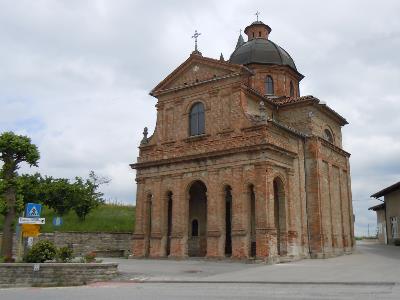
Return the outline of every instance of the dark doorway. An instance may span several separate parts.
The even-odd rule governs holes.
[[[207,250],[207,198],[206,193],[207,189],[204,183],[200,181],[195,181],[191,186],[189,190],[189,225],[188,252],[188,256],[201,257],[206,256]]]
[[[256,257],[256,206],[255,199],[254,186],[250,185],[248,190],[250,203],[250,257]]]
[[[227,256],[231,256],[232,254],[232,244],[231,231],[232,225],[231,227],[232,221],[232,199],[231,188],[232,187],[229,186],[225,187],[225,229],[226,227],[225,234],[225,255]]]
[[[168,192],[167,195],[167,236],[166,255],[168,256],[170,255],[171,247],[171,243],[172,225],[172,211],[173,201],[172,196],[173,196],[172,192]]]
[[[145,204],[146,210],[146,214],[145,223],[146,221],[145,228],[145,237],[146,235],[145,244],[145,257],[148,257],[150,253],[150,243],[151,237],[152,217],[152,194],[148,194],[146,200]]]
[[[285,201],[285,197],[284,186],[282,180],[278,177],[273,180],[274,196],[274,221],[276,230],[277,238],[277,255],[286,255],[286,245],[284,237],[286,230],[286,222]]]

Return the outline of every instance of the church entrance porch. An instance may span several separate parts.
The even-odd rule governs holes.
[[[191,186],[189,190],[189,222],[188,245],[188,257],[202,257],[206,256],[207,250],[207,197],[206,193],[207,189],[205,185],[202,181],[195,181]]]

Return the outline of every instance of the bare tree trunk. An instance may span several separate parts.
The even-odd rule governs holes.
[[[14,231],[14,223],[16,215],[16,199],[15,192],[14,188],[10,188],[5,192],[5,196],[8,208],[7,214],[5,216],[3,228],[3,233],[1,249],[1,255],[6,258],[12,258],[13,237]]]

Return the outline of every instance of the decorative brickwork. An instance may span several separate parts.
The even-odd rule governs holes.
[[[245,66],[204,57],[195,53],[152,90],[151,94],[157,98],[157,122],[154,134],[141,146],[137,163],[130,165],[136,170],[137,194],[136,228],[133,237],[133,255],[140,257],[180,257],[193,256],[245,258],[255,257],[269,261],[306,257],[327,257],[353,251],[354,242],[349,161],[350,154],[342,149],[341,126],[348,124],[344,118],[312,96],[300,97],[299,82],[303,77],[295,68],[294,63],[285,51],[279,48],[287,57],[278,64],[249,63]],[[204,109],[204,124],[198,124],[202,117],[195,118],[196,126],[205,126],[204,134],[191,136],[189,129],[192,123],[191,108],[199,101]],[[265,76],[273,77],[275,95],[265,96]],[[258,23],[249,26],[246,31],[251,33],[270,28]],[[332,133],[332,142],[323,139],[326,128]],[[253,38],[268,39],[268,30]],[[269,57],[260,57],[265,62]],[[290,85],[294,90],[290,96]]]

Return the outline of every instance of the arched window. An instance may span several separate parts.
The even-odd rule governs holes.
[[[290,81],[290,97],[294,97],[294,86],[292,81]]]
[[[334,141],[333,136],[330,130],[329,129],[325,129],[324,132],[324,138],[330,142],[331,143],[335,142]]]
[[[190,111],[189,122],[190,131],[190,136],[194,136],[204,134],[205,132],[205,120],[204,105],[200,102],[196,102],[192,107]]]
[[[272,77],[268,75],[266,78],[265,83],[265,90],[267,95],[274,95],[274,85]]]
[[[192,236],[195,237],[196,235],[196,238],[199,234],[198,229],[198,221],[199,220],[196,219],[192,220]]]

